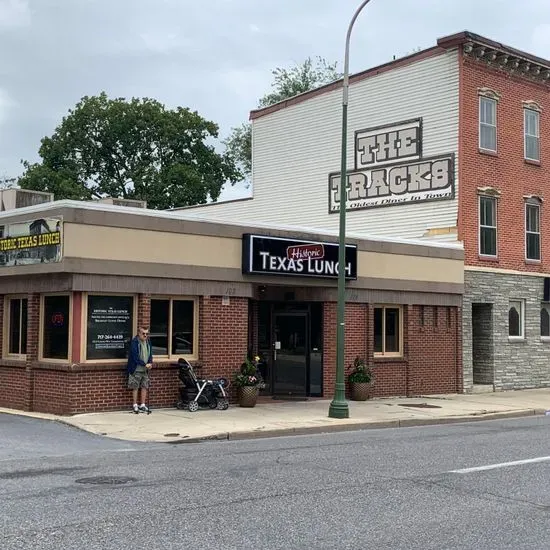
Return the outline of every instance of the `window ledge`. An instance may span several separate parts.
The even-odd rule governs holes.
[[[481,261],[494,262],[499,262],[499,260],[498,256],[492,256],[479,254],[477,258]]]
[[[390,362],[402,362],[406,361],[405,357],[403,356],[392,356],[378,355],[374,355],[373,359],[375,363]]]
[[[541,336],[540,338],[541,342],[546,343],[550,343],[550,336]]]
[[[508,338],[509,342],[516,343],[526,343],[526,338],[523,336],[509,336]]]
[[[524,158],[524,162],[527,164],[535,166],[541,166],[541,161],[539,160],[530,159]]]
[[[478,150],[479,153],[490,156],[497,157],[499,156],[497,151],[486,149],[479,147]]]
[[[535,265],[539,265],[543,262],[542,261],[541,259],[536,260],[534,259],[526,259],[525,262],[527,264]]]
[[[0,366],[9,367],[26,368],[26,360],[16,359],[8,357],[5,357],[0,360]]]

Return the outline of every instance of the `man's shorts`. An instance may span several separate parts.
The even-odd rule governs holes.
[[[128,381],[128,388],[130,389],[149,388],[149,378],[148,369],[144,366],[138,366],[133,374],[129,374]]]

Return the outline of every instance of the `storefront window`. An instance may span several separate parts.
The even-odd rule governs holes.
[[[27,314],[28,300],[25,298],[9,298],[8,317],[8,355],[25,355],[27,352]]]
[[[43,325],[42,357],[46,359],[57,359],[68,360],[69,340],[70,314],[70,297],[66,295],[58,296],[44,296]]]
[[[126,358],[129,344],[134,333],[134,298],[130,296],[96,295],[89,295],[87,301],[87,324],[86,347],[86,359],[91,360],[114,360]]]
[[[377,355],[398,356],[402,355],[401,342],[402,313],[400,307],[389,307],[377,306],[374,310],[374,353]]]
[[[196,305],[194,300],[174,299],[151,299],[151,311],[150,334],[153,356],[171,356],[194,355],[196,351],[195,336],[195,327]]]

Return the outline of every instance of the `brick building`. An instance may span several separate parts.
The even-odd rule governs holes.
[[[192,215],[93,203],[56,201],[0,212],[0,332],[0,406],[64,414],[125,408],[131,404],[125,374],[127,344],[140,324],[149,327],[155,361],[151,398],[153,406],[173,406],[178,396],[177,358],[182,357],[202,366],[203,375],[231,377],[250,350],[264,358],[267,396],[332,396],[334,387],[338,244],[335,233],[292,229],[257,223],[249,225],[209,222]],[[345,360],[348,366],[359,355],[373,364],[375,396],[462,392],[461,335],[463,276],[463,249],[457,244],[357,238],[350,234],[346,257],[347,293]],[[298,259],[314,255],[316,260]]]
[[[463,341],[464,387],[466,391],[541,387],[550,386],[550,218],[546,212],[550,186],[550,62],[467,31],[438,40],[434,47],[351,76],[350,80],[347,227],[355,233],[463,243],[465,252],[465,288],[463,314]],[[338,227],[341,80],[251,114],[253,133],[253,198],[192,208],[188,211],[213,219],[228,219],[245,213],[248,220],[271,220],[332,230]]]

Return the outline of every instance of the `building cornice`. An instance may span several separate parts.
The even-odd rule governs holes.
[[[467,31],[438,40],[438,45],[445,48],[456,46],[461,47],[462,52],[465,57],[515,76],[542,83],[550,84],[550,61],[510,47],[475,34]]]

